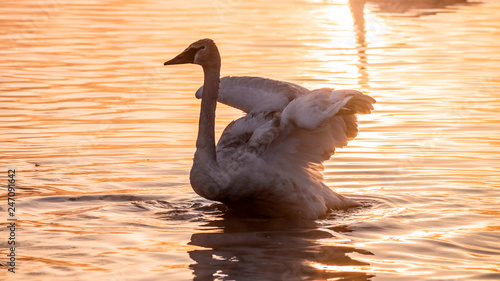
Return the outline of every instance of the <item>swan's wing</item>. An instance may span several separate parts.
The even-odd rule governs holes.
[[[280,127],[281,135],[273,141],[266,152],[266,157],[289,169],[293,166],[309,169],[312,174],[321,177],[319,172],[323,170],[322,162],[330,158],[333,154],[336,147],[343,147],[358,134],[356,113],[369,114],[373,108],[374,99],[357,91],[351,90],[336,90],[325,88],[312,91],[310,94],[302,96],[291,102],[282,112]]]
[[[251,113],[229,124],[223,133],[217,146],[217,157],[222,161],[238,164],[253,157],[259,157],[264,159],[268,162],[281,162],[288,169],[310,167],[317,171],[322,171],[322,162],[330,158],[336,147],[343,147],[358,134],[356,113],[369,114],[373,108],[374,99],[355,90],[336,90],[325,88],[312,91],[308,95],[303,95],[289,103],[282,112],[263,112]]]
[[[282,111],[291,101],[304,94],[310,92],[308,89],[292,83],[259,77],[241,76],[243,77],[233,76],[222,77],[220,84],[218,101],[225,104],[239,109],[247,113],[254,112],[259,112]],[[196,98],[201,98],[204,87],[200,87],[196,93]]]
[[[306,95],[301,96],[290,102],[288,106],[283,110],[283,126],[287,125],[287,122],[291,122],[301,128],[313,130],[319,126],[323,122],[329,118],[336,115],[369,114],[373,108],[372,104],[376,102],[374,99],[355,90],[336,90],[329,88],[322,88],[313,91]]]
[[[238,165],[253,158],[262,156],[271,144],[280,134],[279,127],[281,119],[280,120],[281,112],[260,112],[258,113],[251,113],[230,123],[225,129],[220,138],[216,148],[217,153],[217,157],[219,164],[224,165],[226,169],[236,170],[239,167],[229,167],[226,165]]]

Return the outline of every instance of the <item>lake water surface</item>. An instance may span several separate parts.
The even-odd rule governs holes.
[[[418,280],[500,280],[500,1],[432,0],[421,1],[371,0],[332,1],[298,0],[263,1],[223,0],[210,1],[106,0],[3,0],[0,6],[0,112],[2,131],[0,138],[1,195],[0,202],[0,278],[8,280]],[[309,222],[239,218],[225,214],[221,206],[197,196],[190,187],[189,176],[198,124],[199,101],[193,95],[203,81],[201,67],[193,65],[162,67],[163,62],[185,49],[192,41],[208,37],[216,41],[222,56],[222,75],[254,75],[289,81],[312,89],[326,86],[357,89],[378,99],[373,114],[360,116],[360,135],[325,164],[325,182],[337,191],[363,202],[363,207]],[[16,169],[16,274],[8,272],[7,170]],[[243,116],[239,111],[220,104],[217,113],[217,136],[231,120]]]

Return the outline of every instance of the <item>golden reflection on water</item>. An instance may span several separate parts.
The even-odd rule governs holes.
[[[240,280],[329,280],[426,280],[430,279],[489,280],[500,278],[499,167],[500,138],[498,134],[500,98],[499,1],[434,0],[268,1],[126,1],[6,1],[0,7],[3,17],[0,30],[1,78],[0,113],[3,128],[0,148],[3,171],[15,168],[18,174],[17,204],[18,212],[17,274],[13,275],[6,271],[5,259],[0,259],[0,276],[9,280],[144,280]],[[313,222],[295,223],[277,220],[246,220],[222,214],[221,207],[199,197],[190,189],[188,178],[196,135],[199,105],[193,94],[203,81],[200,67],[163,68],[161,63],[186,47],[191,41],[206,37],[215,39],[223,56],[222,74],[263,76],[293,82],[310,88],[329,87],[358,89],[378,99],[374,114],[360,117],[360,135],[325,164],[325,182],[337,190],[363,202],[366,207]],[[239,111],[220,104],[217,113],[217,135],[232,120],[242,116]],[[0,206],[0,225],[6,227],[5,203]],[[6,240],[0,242],[0,256],[7,255]],[[0,202],[6,202],[6,193],[0,193]]]

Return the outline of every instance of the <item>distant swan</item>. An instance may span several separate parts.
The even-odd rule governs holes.
[[[323,183],[323,167],[322,162],[329,159],[337,147],[344,146],[357,135],[357,124],[356,113],[370,113],[373,108],[374,99],[355,90],[334,90],[330,88],[324,88],[311,91],[291,83],[256,77],[225,77],[220,80],[221,59],[216,44],[210,39],[202,39],[191,44],[187,49],[163,65],[192,63],[201,65],[204,72],[204,86],[197,91],[196,96],[202,98],[196,151],[190,175],[191,185],[196,193],[208,199],[222,202],[235,211],[253,215],[315,219],[325,215],[330,210],[345,209],[359,205],[355,202],[334,192]],[[215,113],[217,100],[244,111],[247,115],[230,123],[223,132],[217,145],[215,145]]]

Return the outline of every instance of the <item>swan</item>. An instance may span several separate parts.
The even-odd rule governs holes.
[[[355,90],[336,90],[329,88],[316,89],[312,91],[292,83],[257,77],[225,77],[220,79],[221,58],[215,42],[210,39],[202,39],[193,43],[173,59],[166,61],[163,65],[171,65],[191,63],[201,65],[204,73],[204,84],[196,93],[196,97],[201,98],[201,105],[196,150],[190,175],[190,182],[193,189],[197,194],[207,199],[222,202],[234,211],[254,216],[282,217],[304,219],[318,219],[332,210],[340,210],[360,205],[356,202],[336,193],[323,183],[323,162],[332,156],[336,147],[343,147],[358,134],[356,113],[369,114],[373,108],[374,99]],[[246,112],[246,115],[230,123],[225,129],[216,146],[215,139],[215,117],[216,105],[218,101]]]

